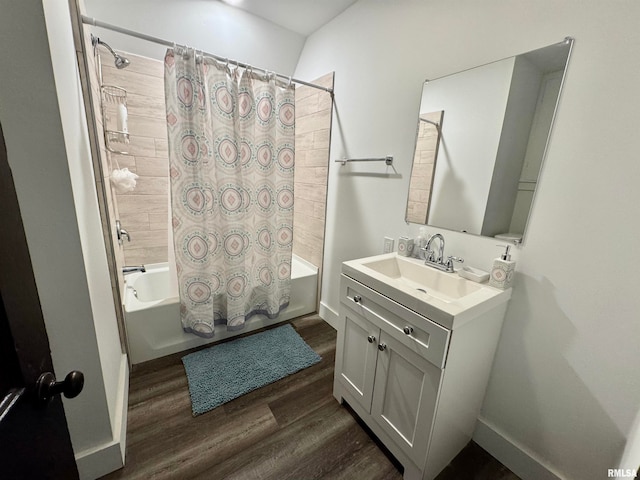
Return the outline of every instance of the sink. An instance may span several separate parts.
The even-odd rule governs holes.
[[[362,262],[362,266],[373,270],[391,279],[401,282],[410,288],[435,296],[446,302],[450,302],[464,297],[481,289],[481,285],[466,280],[458,275],[440,271],[425,265],[418,260],[397,256],[389,257]]]
[[[351,278],[412,310],[425,316],[447,328],[452,329],[503,303],[507,302],[511,294],[511,289],[501,290],[488,285],[476,283],[461,277],[456,273],[443,272],[426,265],[419,259],[399,256],[395,253],[391,253],[348,261],[342,264],[342,273]]]

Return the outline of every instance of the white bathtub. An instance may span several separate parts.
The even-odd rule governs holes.
[[[243,330],[229,332],[223,327],[216,327],[214,338],[207,339],[183,332],[179,312],[179,301],[177,297],[169,298],[169,268],[167,263],[146,265],[146,273],[132,273],[125,276],[125,289],[124,302],[126,331],[131,363],[136,364],[244,333],[316,311],[317,280],[318,268],[294,255],[293,254],[292,269],[291,295],[289,306],[283,310],[277,319],[269,319],[263,315],[252,316],[246,323]]]

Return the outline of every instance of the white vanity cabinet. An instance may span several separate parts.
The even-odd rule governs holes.
[[[344,399],[394,455],[405,468],[404,480],[434,478],[469,441],[480,409],[504,313],[506,302],[492,308],[453,330],[436,323],[369,287],[343,274],[341,280],[340,325],[337,344],[334,395],[341,403]]]

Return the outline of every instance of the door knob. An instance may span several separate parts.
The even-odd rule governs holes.
[[[357,303],[361,303],[362,299],[361,296],[357,295],[356,294],[353,298],[354,302]]]
[[[413,331],[414,330],[413,327],[409,326],[405,326],[403,329],[403,331],[406,335],[410,335]]]
[[[382,343],[378,345],[378,350],[380,351],[384,351],[387,347],[388,346],[384,343]]]
[[[80,394],[84,385],[84,376],[82,372],[73,370],[67,375],[64,380],[60,382],[56,382],[55,375],[51,372],[45,372],[41,374],[36,383],[36,387],[37,401],[41,404],[45,404],[55,395],[63,394],[67,398],[74,398]]]
[[[369,335],[367,338],[368,342],[370,343],[374,343],[376,339],[374,335]]]

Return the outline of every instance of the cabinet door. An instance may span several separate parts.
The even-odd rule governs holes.
[[[375,388],[371,413],[374,419],[406,454],[418,465],[424,464],[434,416],[441,376],[441,370],[383,331],[379,343],[379,350],[375,379]]]
[[[348,309],[344,308],[344,336],[342,366],[340,374],[342,383],[368,413],[371,411],[373,384],[376,366],[377,342],[379,334],[379,328],[361,316]]]

